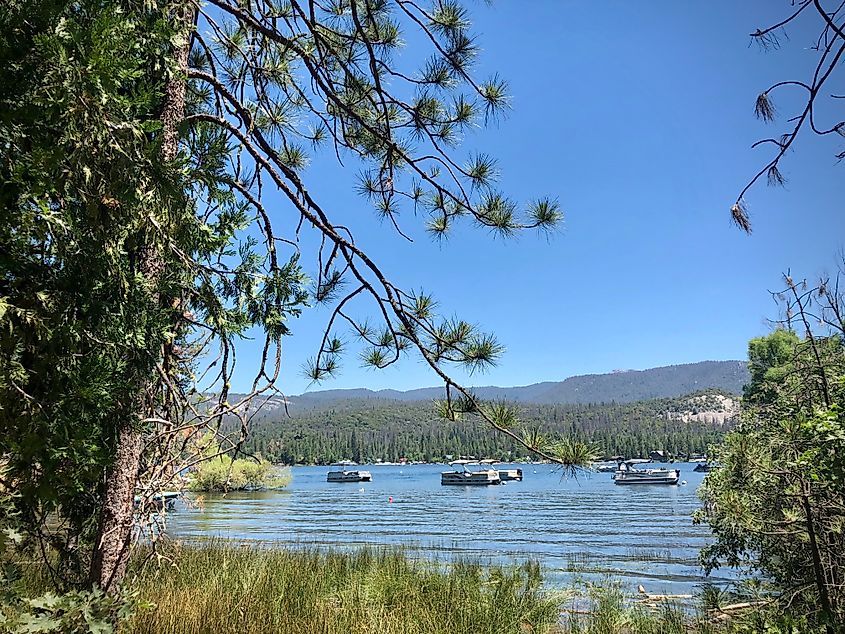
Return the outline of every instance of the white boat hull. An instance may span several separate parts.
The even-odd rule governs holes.
[[[660,469],[638,470],[628,469],[630,470],[617,470],[613,477],[615,484],[620,485],[651,484],[677,485],[680,479],[680,470],[674,470]]]
[[[499,469],[498,474],[501,481],[522,481],[523,477],[522,469],[518,468],[511,469]]]
[[[340,471],[331,471],[327,473],[327,482],[368,482],[372,480],[371,473],[368,471],[354,470],[344,470]]]
[[[146,503],[157,509],[165,509],[172,510],[175,506],[176,501],[181,495],[181,493],[176,491],[163,491],[152,495],[152,497],[147,499]],[[139,506],[142,502],[143,498],[139,495],[134,495],[134,505]]]

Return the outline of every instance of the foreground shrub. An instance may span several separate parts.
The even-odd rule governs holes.
[[[148,607],[140,604],[135,593],[124,593],[116,595],[108,595],[97,589],[91,591],[74,591],[61,594],[46,593],[35,598],[11,597],[6,595],[0,606],[0,631],[15,634],[38,633],[75,634],[110,634],[115,631],[115,627],[126,622],[139,607]]]

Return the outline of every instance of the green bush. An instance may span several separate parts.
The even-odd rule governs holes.
[[[276,489],[286,487],[292,479],[290,469],[277,467],[261,457],[253,458],[239,458],[235,459],[220,450],[219,444],[211,434],[206,434],[198,443],[194,450],[204,458],[196,467],[189,480],[188,488],[193,491],[204,492],[218,492],[259,489]]]
[[[193,491],[216,492],[258,489],[273,489],[282,488],[291,482],[291,474],[289,468],[279,468],[264,460],[240,459],[232,460],[229,456],[223,455],[218,457],[211,458],[199,464],[189,483],[189,489]]]

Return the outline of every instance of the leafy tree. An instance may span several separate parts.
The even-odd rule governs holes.
[[[746,402],[753,402],[763,404],[774,401],[777,395],[777,389],[788,377],[791,371],[791,364],[800,341],[799,337],[791,330],[779,328],[767,336],[753,339],[748,344],[748,364],[750,376],[750,381],[743,391]]]
[[[167,46],[173,31],[154,15],[111,3],[43,2],[8,4],[0,16],[0,103],[1,191],[0,248],[0,416],[2,421],[3,491],[14,491],[18,515],[32,540],[57,546],[62,554],[56,579],[78,584],[91,563],[80,544],[94,542],[106,487],[104,475],[120,448],[121,430],[139,427],[139,396],[156,372],[152,352],[162,346],[170,309],[152,305],[153,290],[138,269],[138,254],[149,231],[148,213],[152,207],[165,214],[185,207],[182,194],[169,188],[152,136],[157,128],[161,67],[150,73],[140,71]],[[49,529],[45,518],[58,512],[63,522],[58,530]],[[135,479],[121,491],[134,496]]]
[[[701,552],[707,571],[722,565],[747,566],[763,574],[772,584],[775,598],[794,613],[806,614],[810,624],[831,631],[845,620],[845,489],[845,328],[842,297],[835,282],[810,288],[787,277],[787,289],[781,297],[786,304],[786,318],[773,334],[750,341],[749,362],[752,378],[745,392],[743,416],[736,430],[728,434],[716,457],[723,467],[707,476],[702,494],[705,505],[697,518],[710,524],[717,540]],[[792,332],[796,325],[804,337]]]
[[[417,353],[447,385],[440,411],[448,419],[482,419],[526,448],[571,465],[589,459],[588,448],[571,442],[563,455],[520,434],[516,409],[482,402],[449,375],[452,364],[478,370],[495,362],[502,350],[496,339],[458,318],[440,317],[433,296],[400,288],[355,241],[356,226],[323,206],[307,184],[308,153],[321,153],[360,173],[358,189],[403,240],[402,209],[416,209],[432,235],[442,240],[457,223],[468,222],[506,237],[525,229],[552,230],[562,215],[555,200],[539,199],[520,206],[495,187],[496,163],[486,155],[457,156],[461,132],[499,117],[507,107],[506,83],[496,75],[480,82],[470,73],[478,51],[465,7],[452,0],[438,0],[428,8],[403,0],[344,0],[326,3],[209,0],[198,4],[175,0],[12,0],[0,15],[0,169],[3,181],[0,232],[0,394],[4,490],[16,492],[13,503],[32,545],[50,544],[61,551],[57,581],[115,587],[124,574],[132,533],[135,492],[151,496],[196,459],[196,441],[225,420],[238,425],[237,438],[217,435],[220,451],[237,459],[261,400],[277,391],[283,337],[291,334],[290,320],[314,302],[330,306],[330,317],[307,373],[316,381],[335,374],[353,336],[363,364],[383,369],[411,351]],[[230,403],[228,390],[237,365],[236,342],[255,331],[263,332],[262,355],[248,396]],[[427,46],[416,71],[395,59],[405,31],[415,31]],[[62,522],[57,530],[45,521],[54,513]]]

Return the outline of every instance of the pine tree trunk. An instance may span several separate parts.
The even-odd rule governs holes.
[[[115,458],[107,476],[99,526],[91,564],[90,582],[110,592],[118,588],[126,572],[133,535],[135,489],[137,484],[144,442],[144,427],[140,420],[155,414],[156,401],[153,395],[155,390],[152,383],[138,393],[135,410],[138,414],[138,420],[130,419],[122,422],[118,431]],[[187,3],[175,11],[173,17],[184,25],[185,41],[177,53],[176,65],[166,83],[161,119],[163,127],[161,157],[164,162],[169,162],[176,158],[178,150],[178,126],[185,115],[186,77],[190,44],[189,30],[193,23],[193,11]],[[155,244],[148,243],[138,250],[136,263],[138,271],[145,277],[151,288],[156,288],[164,267],[162,255]],[[167,300],[154,293],[152,300],[160,305]]]
[[[94,549],[91,572],[91,581],[100,587],[110,591],[119,585],[125,573],[131,544],[134,509],[134,497],[143,443],[143,435],[136,425],[124,424],[119,431],[115,459],[107,478],[98,534]]]

